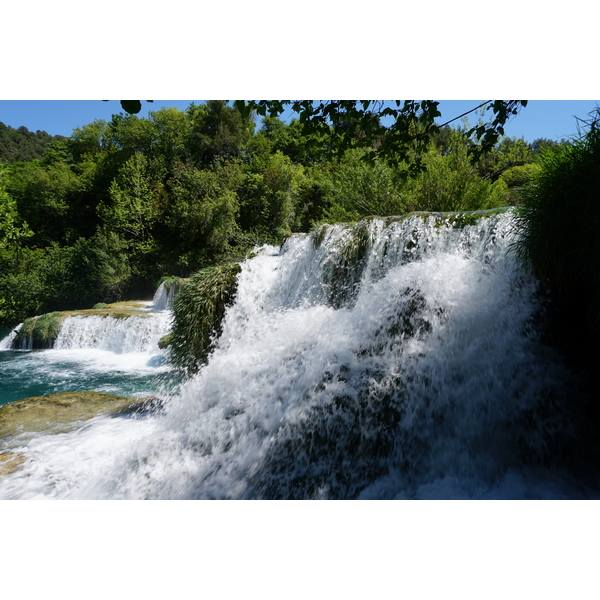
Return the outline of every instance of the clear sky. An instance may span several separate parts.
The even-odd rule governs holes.
[[[112,114],[121,112],[120,103],[115,100],[104,102],[100,100],[0,100],[0,122],[15,128],[25,126],[31,131],[43,130],[52,135],[70,136],[74,129],[98,119],[110,120]],[[524,139],[529,143],[538,138],[547,138],[559,141],[577,134],[577,117],[584,120],[600,101],[588,100],[533,100],[505,127],[506,135]],[[481,101],[446,100],[441,102],[440,107],[442,114],[441,122],[445,122],[477,106]],[[199,104],[202,100],[184,100],[180,101],[156,100],[151,103],[143,102],[143,108],[139,116],[146,116],[149,111],[171,106],[183,110],[192,102]],[[468,116],[471,124],[476,123],[477,118],[474,113]]]

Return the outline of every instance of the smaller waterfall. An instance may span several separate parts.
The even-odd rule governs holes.
[[[181,287],[181,280],[177,278],[171,278],[162,282],[157,289],[154,296],[153,301],[151,306],[152,310],[170,310],[172,307],[174,299]]]
[[[158,312],[144,315],[121,318],[94,316],[79,316],[67,317],[64,321],[54,345],[54,349],[91,348],[105,350],[120,354],[134,352],[148,352],[158,349],[158,339],[167,334],[170,328],[170,312]]]
[[[22,326],[22,323],[16,327],[4,338],[0,340],[0,351],[5,350],[11,349],[12,343],[19,330]]]

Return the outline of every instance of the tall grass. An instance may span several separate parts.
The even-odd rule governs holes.
[[[222,266],[205,268],[194,275],[183,284],[181,290],[174,300],[173,307],[174,317],[171,337],[169,341],[171,362],[178,368],[190,375],[196,372],[202,363],[205,362],[212,348],[213,340],[220,334],[221,324],[227,306],[233,301],[237,288],[237,276],[241,269],[238,263]]]
[[[561,145],[556,151],[548,150],[541,155],[540,168],[524,191],[517,223],[521,236],[515,248],[520,259],[531,268],[547,289],[552,292],[563,306],[577,309],[576,317],[580,327],[582,316],[587,330],[592,335],[600,334],[600,108],[596,108],[580,137],[571,145]]]

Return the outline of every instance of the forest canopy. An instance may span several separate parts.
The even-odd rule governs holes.
[[[538,155],[559,144],[539,139],[532,144],[502,136],[502,117],[519,106],[505,106],[499,114],[491,105],[491,121],[482,106],[478,125],[472,126],[466,119],[441,127],[427,121],[436,109],[434,105],[398,104],[395,122],[411,123],[404,135],[399,128],[390,138],[372,118],[376,106],[353,102],[358,113],[347,104],[316,106],[316,112],[285,122],[277,116],[282,105],[237,104],[214,100],[181,111],[171,107],[149,112],[146,119],[124,112],[77,127],[69,138],[51,139],[37,156],[15,160],[3,158],[0,167],[0,321],[9,325],[32,315],[53,310],[81,308],[128,297],[149,297],[163,276],[187,277],[204,268],[242,259],[256,244],[278,244],[290,233],[307,231],[323,222],[358,220],[364,216],[402,214],[416,210],[471,210],[518,204],[522,188],[537,168]],[[332,105],[347,112],[337,123],[322,118]],[[495,142],[482,145],[487,130],[498,135]],[[397,144],[392,140],[409,133],[418,137]],[[0,157],[10,151],[10,141],[0,142]]]
[[[20,161],[28,161],[42,158],[44,153],[52,142],[65,140],[66,138],[60,135],[52,136],[44,131],[31,132],[24,126],[15,129],[0,122],[0,163],[12,163]]]

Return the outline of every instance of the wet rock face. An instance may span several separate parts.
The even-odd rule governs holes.
[[[42,432],[59,433],[71,430],[80,422],[99,415],[124,412],[138,408],[152,399],[148,398],[131,398],[96,392],[84,391],[82,392],[68,392],[28,398],[15,402],[0,407],[0,439],[12,437],[25,433]]]

